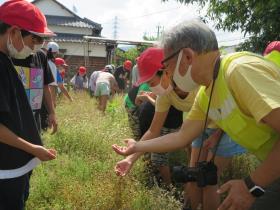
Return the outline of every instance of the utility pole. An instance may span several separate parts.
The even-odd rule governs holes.
[[[161,32],[160,34],[160,32],[161,26],[159,24],[157,27],[157,40],[159,40]]]
[[[117,39],[118,31],[118,18],[119,17],[115,16],[113,27],[113,38],[116,39]]]

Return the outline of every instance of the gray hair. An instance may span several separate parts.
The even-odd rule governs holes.
[[[192,20],[190,21],[185,21],[177,25],[164,33],[161,43],[162,47],[165,49],[176,51],[183,48],[190,48],[199,54],[208,52],[218,50],[218,45],[217,40],[215,34],[207,25],[200,21],[196,20]]]

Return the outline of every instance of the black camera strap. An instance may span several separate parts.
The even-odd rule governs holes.
[[[197,162],[199,162],[199,161],[201,154],[203,146],[203,144],[207,137],[207,133],[206,133],[208,117],[210,106],[212,98],[214,88],[216,79],[217,79],[219,71],[221,59],[220,60],[220,55],[216,60],[214,68],[213,77],[213,84],[211,88],[209,100],[206,114],[204,122],[204,126],[203,131],[201,138],[201,143],[198,156]],[[215,152],[214,150],[213,156],[211,160],[211,161],[215,162],[214,161],[216,154],[218,146],[220,142],[221,138],[220,137],[215,147]]]

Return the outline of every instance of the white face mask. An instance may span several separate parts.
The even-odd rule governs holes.
[[[22,38],[21,37],[23,45],[24,46],[21,51],[19,51],[13,46],[12,41],[8,35],[7,46],[8,52],[10,57],[18,59],[24,59],[28,57],[28,56],[32,54],[33,50],[29,47],[25,45]]]
[[[34,45],[34,48],[33,53],[35,53],[41,49],[43,45],[41,44],[38,44]]]
[[[189,65],[186,74],[183,76],[181,76],[179,72],[180,63],[182,58],[183,52],[182,50],[181,50],[178,57],[177,62],[174,73],[173,78],[174,81],[178,88],[185,92],[189,92],[195,89],[200,85],[198,84],[193,80],[191,75],[192,65]]]
[[[161,80],[160,83],[157,85],[153,87],[150,87],[151,91],[156,95],[160,96],[168,94],[169,92],[173,90],[173,87],[169,84],[168,88],[166,89],[161,86]]]

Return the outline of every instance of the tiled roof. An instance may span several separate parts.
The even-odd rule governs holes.
[[[56,33],[57,36],[53,37],[52,40],[58,42],[82,42],[84,41],[83,36],[85,35],[75,34],[60,33]]]
[[[95,29],[96,30],[101,31],[102,29],[101,25],[90,20],[86,18],[83,19],[78,17],[72,17],[58,16],[54,16],[46,15],[46,18],[49,25],[66,26],[76,27],[83,28]]]
[[[83,37],[85,36],[81,34],[76,34],[60,33],[56,33],[57,36],[53,37],[52,40],[52,41],[59,42],[74,42],[79,43],[86,42],[86,41]],[[102,44],[102,42],[95,41],[97,42],[94,43],[97,43]]]

